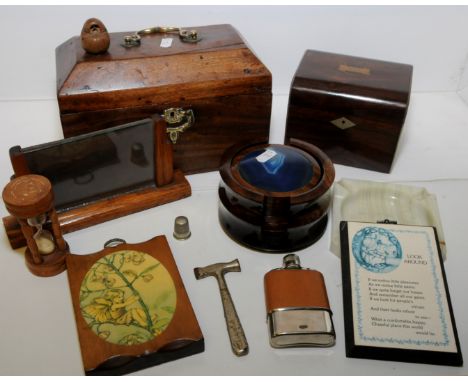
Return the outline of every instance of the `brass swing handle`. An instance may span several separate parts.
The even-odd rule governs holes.
[[[174,33],[178,32],[181,41],[187,43],[196,43],[202,39],[198,37],[198,32],[195,30],[188,30],[182,29],[178,27],[152,27],[138,31],[131,35],[124,36],[124,41],[122,45],[127,48],[138,46],[141,44],[141,37],[147,35],[163,33]]]
[[[168,125],[166,130],[172,143],[176,144],[180,134],[184,132],[188,129],[194,124],[195,120],[194,113],[192,109],[185,110],[181,108],[170,108],[164,110],[162,116]],[[177,124],[181,125],[173,126]]]

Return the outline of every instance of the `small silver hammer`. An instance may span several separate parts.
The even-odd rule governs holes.
[[[241,324],[228,289],[223,275],[228,272],[240,272],[241,270],[239,261],[237,259],[227,263],[217,263],[203,267],[194,268],[195,276],[197,280],[210,276],[213,276],[217,279],[220,291],[227,327],[232,349],[235,355],[240,356],[248,354],[248,344]]]

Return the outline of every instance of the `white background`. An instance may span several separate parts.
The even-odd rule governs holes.
[[[344,177],[384,181],[396,181],[425,187],[437,195],[447,243],[446,269],[463,353],[468,357],[468,312],[466,308],[466,275],[468,271],[466,228],[468,181],[468,108],[463,98],[468,99],[468,7],[362,6],[256,7],[212,6],[5,7],[0,8],[0,35],[3,39],[0,72],[0,185],[7,184],[11,171],[7,150],[14,145],[27,146],[62,138],[55,96],[55,47],[74,35],[78,35],[85,20],[91,17],[99,17],[110,31],[132,31],[155,25],[191,26],[230,23],[236,27],[273,75],[273,100],[271,142],[282,142],[290,81],[306,48],[412,64],[414,68],[413,86],[409,111],[392,172],[388,175],[336,165],[337,180]],[[190,198],[70,234],[65,236],[74,253],[97,252],[110,237],[121,237],[130,242],[140,242],[159,234],[166,234],[206,339],[206,351],[202,354],[144,370],[140,374],[466,374],[468,369],[353,359],[345,358],[339,260],[328,251],[330,226],[322,239],[312,247],[299,252],[304,266],[319,269],[325,275],[337,333],[337,345],[329,349],[300,349],[274,350],[269,347],[264,308],[262,277],[267,271],[280,265],[282,256],[262,254],[242,248],[225,236],[217,221],[217,172],[188,177],[194,194]],[[43,279],[30,275],[24,266],[22,250],[11,251],[5,235],[0,234],[0,374],[82,374],[82,366],[66,275]],[[227,275],[227,280],[250,344],[250,355],[238,359],[231,353],[215,280],[195,281],[193,267],[240,258],[242,273]],[[187,242],[177,242],[172,237],[173,218],[181,214],[188,215],[193,237]],[[6,212],[2,204],[0,210],[2,217]]]

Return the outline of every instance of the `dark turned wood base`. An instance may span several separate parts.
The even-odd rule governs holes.
[[[29,248],[26,249],[25,254],[25,262],[27,267],[31,273],[37,276],[42,277],[49,277],[57,275],[66,270],[66,257],[69,252],[69,248],[67,243],[65,251],[56,250],[56,251],[48,255],[42,255],[43,262],[40,264],[35,264],[31,255]]]
[[[233,240],[239,244],[253,250],[269,253],[283,253],[299,251],[317,242],[323,235],[327,226],[328,214],[326,214],[319,219],[304,226],[294,227],[281,232],[270,232],[263,230],[259,227],[241,220],[232,215],[221,203],[219,209],[219,222],[225,233]]]
[[[219,221],[227,235],[240,244],[257,251],[282,253],[300,250],[315,243],[324,233],[328,218],[328,211],[331,200],[331,193],[330,189],[334,179],[335,172],[331,160],[317,147],[302,141],[291,139],[287,146],[300,152],[304,157],[308,156],[310,165],[313,169],[313,175],[305,185],[290,191],[281,192],[277,191],[268,191],[251,184],[240,175],[238,163],[253,151],[268,148],[273,149],[279,145],[270,145],[266,143],[260,143],[240,144],[232,147],[224,153],[220,173],[222,179],[218,188],[219,204]]]

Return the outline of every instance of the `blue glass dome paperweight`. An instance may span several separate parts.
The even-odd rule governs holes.
[[[218,189],[219,201],[219,221],[226,234],[241,245],[264,252],[290,252],[302,249],[317,241],[322,235],[326,228],[334,174],[333,163],[320,149],[306,142],[298,140],[290,140],[286,145],[270,144],[266,142],[238,143],[224,153],[220,168],[221,181]]]
[[[311,180],[314,174],[312,161],[297,150],[288,146],[278,147],[269,146],[262,149],[251,152],[239,161],[238,168],[240,175],[245,181],[258,188],[272,192],[289,192],[300,188],[308,184]]]

